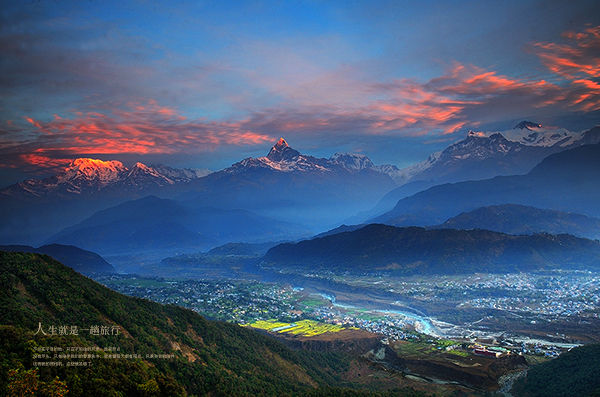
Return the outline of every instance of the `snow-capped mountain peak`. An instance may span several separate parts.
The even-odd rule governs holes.
[[[281,137],[278,142],[272,147],[266,158],[273,162],[290,161],[294,161],[300,156],[299,152],[291,148],[286,141]]]
[[[457,181],[467,179],[482,179],[500,175],[518,174],[527,172],[546,156],[569,148],[585,144],[592,144],[600,142],[600,130],[593,129],[588,131],[572,132],[564,128],[544,126],[530,121],[522,121],[512,129],[503,131],[469,131],[465,138],[452,144],[442,151],[432,154],[428,159],[399,171],[404,178],[403,182],[423,180],[432,181],[436,183]]]
[[[137,162],[132,168],[127,175],[127,179],[128,179],[135,185],[139,185],[141,181],[150,180],[154,180],[154,184],[168,184],[170,185],[176,183],[166,176],[160,173],[156,170],[143,164],[144,163]],[[137,179],[139,181],[134,181]]]
[[[329,159],[310,156],[301,154],[297,151],[291,148],[282,137],[271,149],[266,157],[252,158],[247,158],[222,171],[228,173],[239,173],[254,168],[258,168],[274,170],[281,172],[346,172],[355,173],[367,169],[384,174],[388,174],[391,178],[395,180],[400,177],[398,168],[393,165],[382,165],[376,166],[366,155],[351,153],[336,153]]]
[[[582,139],[584,132],[571,132],[566,129],[546,126],[528,121],[522,121],[511,130],[491,132],[483,132],[475,133],[481,136],[489,137],[495,134],[500,134],[509,141],[518,143],[526,146],[549,147],[556,145],[563,147],[568,146]]]
[[[376,167],[375,166],[372,161],[366,156],[361,154],[351,153],[343,153],[337,152],[328,160],[341,165],[347,169],[352,170],[359,170]]]
[[[522,121],[513,128],[514,129],[518,129],[522,130],[525,129],[530,130],[534,130],[542,128],[543,127],[539,124],[528,121]]]
[[[287,147],[289,147],[288,143],[286,142],[284,138],[280,138],[277,143],[273,146],[271,150],[282,150]]]
[[[88,158],[79,158],[75,160],[62,172],[57,175],[58,182],[65,182],[80,179],[85,179],[89,181],[93,180],[97,180],[100,185],[106,185],[119,179],[122,173],[127,171],[127,169],[120,161],[105,161]]]
[[[87,158],[78,158],[62,171],[55,175],[42,180],[32,179],[16,184],[0,190],[0,194],[10,196],[21,195],[41,197],[50,195],[67,196],[72,195],[91,194],[107,189],[117,192],[121,190],[126,191],[137,191],[145,189],[170,185],[180,182],[184,183],[204,176],[211,172],[207,170],[175,169],[164,166],[149,167],[138,161],[130,170],[120,162],[115,160],[109,161]]]
[[[230,173],[235,173],[240,172],[249,168],[262,168],[271,169],[283,172],[316,170],[321,171],[327,171],[327,159],[318,159],[311,156],[306,156],[301,154],[296,150],[292,149],[282,137],[278,142],[273,146],[266,157],[252,158],[247,158],[235,164],[224,171]]]
[[[73,161],[66,170],[69,169],[76,169],[80,171],[85,173],[94,170],[107,170],[113,172],[117,172],[125,169],[124,165],[120,162],[115,160],[105,161],[97,159],[85,158],[78,158]]]

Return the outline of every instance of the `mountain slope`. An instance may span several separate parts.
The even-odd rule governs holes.
[[[547,209],[578,213],[593,217],[600,217],[600,144],[586,145],[549,156],[526,175],[493,178],[487,180],[463,182],[436,186],[399,201],[392,210],[371,221],[400,226],[416,225],[423,226],[439,224],[463,212],[469,212],[481,207],[511,203]]]
[[[599,269],[600,259],[600,242],[582,239],[567,235],[554,235],[514,236],[483,230],[462,230],[440,229],[428,230],[416,227],[400,228],[377,224],[372,224],[354,231],[340,233],[293,244],[285,243],[271,248],[263,258],[262,267],[302,271],[308,270],[363,273],[383,272],[401,275],[420,274],[461,274],[481,271],[492,272],[514,272],[556,268]]]
[[[534,207],[509,204],[495,206],[483,207],[467,213],[463,213],[444,222],[439,228],[464,229],[484,229],[513,235],[542,233],[559,234],[567,234],[592,239],[600,239],[600,219],[588,217],[583,215],[550,210],[542,210]]]
[[[0,393],[6,391],[9,369],[17,369],[17,374],[33,368],[32,362],[61,362],[61,366],[37,366],[41,381],[50,382],[56,376],[67,385],[71,397],[94,395],[161,396],[208,395],[231,396],[249,395],[258,396],[282,396],[309,395],[314,388],[338,383],[333,376],[348,366],[348,358],[342,354],[294,352],[273,339],[233,324],[207,321],[195,312],[175,306],[165,306],[146,300],[126,297],[98,284],[44,255],[0,252],[0,277],[3,287],[0,291],[0,335],[3,342],[0,348]],[[105,327],[111,332],[97,334],[91,331],[96,326]],[[65,357],[53,357],[56,348],[61,348]],[[333,389],[334,395],[344,395],[344,391]],[[161,359],[151,355],[174,355]],[[49,348],[39,358],[40,348]],[[92,365],[66,365],[74,362]],[[397,396],[421,394],[397,393]]]
[[[76,271],[88,275],[98,273],[115,273],[113,266],[96,253],[73,246],[55,244],[51,244],[36,248],[29,246],[22,246],[18,245],[10,246],[6,246],[0,245],[0,251],[15,252],[26,252],[42,254],[46,254],[50,256]]]
[[[246,241],[250,242],[277,241],[302,235],[308,232],[298,226],[240,210],[223,210],[212,208],[191,208],[173,200],[163,199],[153,196],[149,196],[142,199],[130,201],[99,212],[80,223],[64,230],[49,239],[48,242],[74,245],[107,255],[121,253],[145,253],[160,252],[166,255],[185,252],[199,252],[230,241]]]
[[[548,362],[536,365],[529,369],[526,377],[518,379],[511,390],[511,394],[526,397],[538,397],[549,396],[558,397],[587,396],[592,397],[600,395],[600,379],[597,375],[600,371],[600,344],[590,344],[573,349]]]

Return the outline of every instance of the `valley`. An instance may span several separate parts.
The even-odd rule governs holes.
[[[151,278],[136,276],[115,275],[101,277],[98,281],[121,293],[168,304],[175,304],[192,309],[209,318],[241,324],[250,324],[256,321],[277,319],[290,322],[307,319],[364,329],[394,340],[409,340],[418,334],[465,340],[486,339],[510,339],[522,341],[537,340],[545,341],[547,345],[570,345],[600,341],[600,290],[599,275],[586,272],[558,272],[554,274],[479,274],[467,276],[437,276],[406,278],[337,276],[310,274],[288,277],[288,282],[271,282],[235,279],[203,279]]]
[[[457,388],[467,395],[478,395],[484,390],[497,390],[506,377],[515,376],[528,364],[546,362],[577,346],[600,341],[598,274],[579,272],[557,272],[545,274],[478,274],[467,276],[439,276],[406,278],[337,276],[313,274],[290,276],[292,283],[259,281],[270,277],[266,273],[251,280],[225,278],[203,279],[125,275],[102,276],[98,281],[114,290],[131,296],[189,308],[211,319],[235,323],[272,336],[294,349],[349,353],[362,356],[373,366],[403,375],[394,381],[398,385],[409,385],[444,393]],[[476,346],[496,346],[502,357],[483,357],[473,353]]]

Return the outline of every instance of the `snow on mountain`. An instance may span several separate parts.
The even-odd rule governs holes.
[[[75,160],[62,172],[56,175],[56,184],[62,184],[78,180],[97,181],[99,187],[105,186],[121,178],[122,173],[126,172],[127,168],[119,161],[105,161],[87,158],[80,158]]]
[[[165,176],[174,181],[179,182],[187,182],[209,175],[213,171],[206,169],[188,169],[190,168],[178,169],[173,168],[163,165],[160,164],[156,165],[151,165],[150,167],[159,173]]]
[[[271,149],[266,157],[252,158],[247,158],[233,165],[224,171],[230,173],[237,173],[242,172],[250,168],[262,168],[271,169],[283,172],[289,172],[298,171],[302,172],[313,171],[327,172],[331,170],[332,163],[325,159],[300,154],[299,152],[291,148],[282,137]]]
[[[575,143],[583,138],[585,131],[577,132],[572,132],[564,128],[550,127],[546,127],[539,124],[527,121],[523,121],[510,130],[495,132],[479,132],[474,134],[484,137],[488,137],[494,134],[499,133],[510,141],[519,143],[528,146],[533,146],[550,147],[558,144],[562,147],[566,147]]]
[[[336,170],[344,169],[352,173],[367,169],[389,175],[393,179],[400,178],[399,169],[393,165],[374,165],[372,161],[365,155],[353,153],[336,153],[328,159],[315,157],[302,154],[296,150],[292,149],[284,139],[280,138],[278,142],[273,146],[266,157],[252,158],[247,158],[227,169],[225,171],[231,173],[237,173],[254,167],[271,169],[283,172],[290,172],[299,171],[304,172],[311,171],[330,172]]]
[[[33,179],[12,185],[4,189],[0,190],[0,194],[7,196],[17,196],[22,195],[40,197],[52,195],[62,196],[88,194],[111,188],[140,190],[149,187],[172,185],[179,182],[188,182],[206,175],[211,172],[206,170],[193,170],[189,169],[179,170],[162,165],[150,167],[138,162],[130,170],[117,160],[108,161],[86,158],[78,158],[62,171],[55,175],[41,180]]]
[[[510,141],[519,143],[526,146],[545,147],[551,147],[556,145],[563,148],[571,148],[586,144],[594,144],[600,142],[600,136],[599,125],[589,130],[577,131],[570,131],[566,128],[546,126],[528,121],[522,121],[510,130],[491,132],[469,132],[481,137],[489,137],[495,134],[500,134]]]
[[[444,166],[445,170],[449,168],[451,164],[480,161],[491,158],[501,158],[512,152],[518,152],[522,149],[521,144],[507,140],[502,134],[496,133],[486,136],[469,131],[466,138],[452,144],[442,151],[431,154],[427,160],[401,170],[400,173],[406,182],[436,167]]]
[[[403,183],[403,176],[397,166],[389,164],[379,165],[375,165],[367,156],[353,153],[343,153],[337,152],[328,160],[341,165],[345,168],[352,171],[359,171],[365,169],[370,169],[384,174],[388,174],[396,183],[401,184]]]
[[[357,171],[368,168],[374,168],[375,166],[371,160],[367,156],[359,154],[349,153],[343,153],[337,152],[329,159],[330,161],[341,165],[350,170],[357,170]]]
[[[172,185],[176,182],[166,176],[159,173],[158,171],[139,162],[137,162],[129,172],[123,179],[123,181],[130,185],[137,186],[142,186],[149,183],[154,184],[159,186],[168,185]]]
[[[499,167],[496,175],[527,172],[527,167],[533,167],[544,157],[557,152],[585,144],[594,144],[600,142],[600,127],[586,131],[572,132],[564,128],[547,127],[528,121],[523,121],[510,130],[489,132],[483,131],[479,132],[469,131],[465,138],[452,144],[444,150],[431,154],[426,160],[400,170],[401,180],[396,180],[400,184],[420,180],[434,180],[441,176],[447,176],[448,173],[470,164],[489,162],[494,159],[501,163],[504,168]],[[521,169],[511,169],[510,163],[518,165]],[[530,157],[533,163],[528,165],[524,159]],[[493,176],[493,168],[488,165],[492,173],[489,177]],[[461,179],[456,176],[449,181]]]
[[[266,157],[273,162],[283,162],[281,161],[292,162],[297,161],[300,156],[301,156],[299,152],[291,148],[286,141],[281,137],[278,142],[273,146]]]

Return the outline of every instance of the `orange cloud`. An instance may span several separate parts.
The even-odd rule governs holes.
[[[600,77],[600,57],[598,57],[600,46],[600,26],[586,29],[583,33],[566,32],[562,36],[574,43],[572,45],[552,43],[537,43],[533,45],[537,48],[536,53],[548,69],[555,73],[573,80],[577,76],[585,75],[593,77]]]
[[[583,88],[582,92],[575,92],[573,95],[573,104],[577,105],[581,104],[581,109],[584,111],[591,111],[600,110],[600,84],[590,80],[579,79],[581,80],[574,80],[572,84],[581,86]]]
[[[472,126],[477,126],[479,118],[472,115],[489,107],[505,108],[508,115],[513,97],[522,101],[527,100],[529,106],[535,106],[554,98],[560,87],[544,81],[516,79],[474,66],[456,63],[442,76],[434,78],[424,84],[408,79],[395,82],[384,87],[388,92],[388,98],[371,105],[369,111],[378,114],[381,118],[372,127],[379,130],[393,129],[409,130],[413,135],[424,135],[435,129],[445,134],[454,132],[464,127],[467,123]]]
[[[564,93],[561,99],[569,106],[581,111],[594,111],[600,109],[600,86],[594,79],[600,78],[600,26],[591,27],[580,33],[572,32],[567,32],[562,35],[571,44],[545,43],[534,43],[534,51],[540,58],[542,62],[549,70],[562,78],[564,87]]]
[[[42,128],[40,123],[37,122],[31,118],[27,117],[25,117],[25,121],[26,120],[30,123],[36,127],[40,129]]]
[[[69,164],[73,160],[62,158],[53,158],[35,153],[31,153],[29,154],[24,154],[20,155],[20,159],[25,163],[42,168],[56,168],[63,167]]]
[[[48,152],[57,150],[81,154],[114,154],[118,153],[141,154],[157,154],[190,153],[214,149],[219,146],[256,144],[273,140],[269,136],[249,130],[239,123],[212,123],[201,121],[188,121],[173,109],[160,106],[152,101],[145,105],[130,104],[130,110],[115,110],[103,113],[96,111],[75,114],[73,118],[63,118],[56,116],[53,121],[43,122],[29,118],[25,118],[36,127],[39,134],[35,143],[39,150]]]

